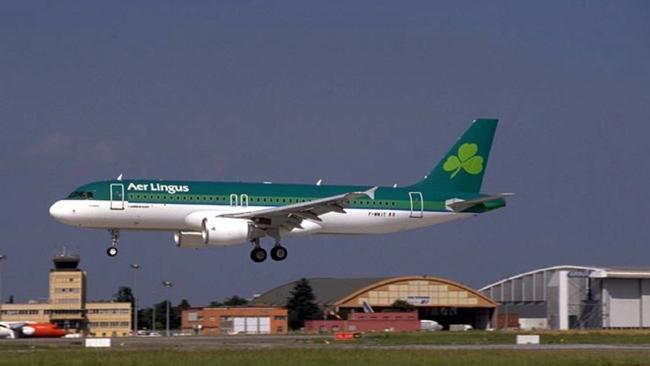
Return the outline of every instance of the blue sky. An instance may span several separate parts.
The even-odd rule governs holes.
[[[0,251],[10,257],[3,265],[3,297],[14,294],[19,301],[46,297],[50,256],[63,244],[79,252],[88,275],[90,299],[109,298],[119,286],[133,283],[129,263],[140,262],[139,292],[145,304],[167,296],[199,305],[235,294],[250,296],[299,277],[428,274],[454,279],[477,287],[521,271],[555,264],[650,265],[647,187],[650,183],[647,156],[650,106],[650,6],[644,1],[473,2],[389,1],[259,1],[23,2],[6,2],[0,11],[0,164],[3,238]],[[508,208],[469,220],[412,231],[379,236],[288,238],[289,258],[284,262],[251,263],[248,245],[201,251],[175,249],[171,233],[124,233],[118,258],[112,260],[103,253],[110,240],[107,232],[71,228],[52,221],[46,212],[49,205],[85,182],[115,177],[290,182],[379,185],[410,184],[425,175],[476,117],[496,117],[501,120],[484,183],[485,192],[516,192]],[[161,280],[174,280],[176,287],[163,291]]]

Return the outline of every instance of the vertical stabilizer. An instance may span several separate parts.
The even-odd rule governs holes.
[[[421,190],[453,191],[458,192],[479,192],[487,165],[493,139],[498,121],[497,119],[476,119],[445,156],[435,167],[424,180],[417,183],[413,186]]]

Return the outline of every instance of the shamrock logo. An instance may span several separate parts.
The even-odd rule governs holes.
[[[448,157],[443,166],[443,170],[447,172],[453,172],[450,177],[452,180],[461,170],[461,169],[470,174],[476,175],[482,172],[483,168],[483,157],[476,155],[478,151],[478,145],[473,143],[463,143],[458,150],[458,156],[452,155]]]

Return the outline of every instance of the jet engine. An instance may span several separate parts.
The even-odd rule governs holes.
[[[179,231],[174,233],[174,240],[177,247],[191,249],[196,249],[208,247],[203,239],[202,232],[183,231]]]
[[[253,238],[254,228],[249,220],[243,219],[216,217],[206,218],[202,221],[202,230],[201,232],[204,243],[208,245],[223,246],[233,245],[242,243]]]

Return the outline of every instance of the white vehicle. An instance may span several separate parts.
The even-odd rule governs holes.
[[[442,326],[437,322],[433,320],[420,320],[420,330],[425,331],[439,331],[443,329],[443,326]]]
[[[452,324],[449,326],[449,330],[452,331],[466,331],[473,330],[473,328],[471,325],[465,324]]]

